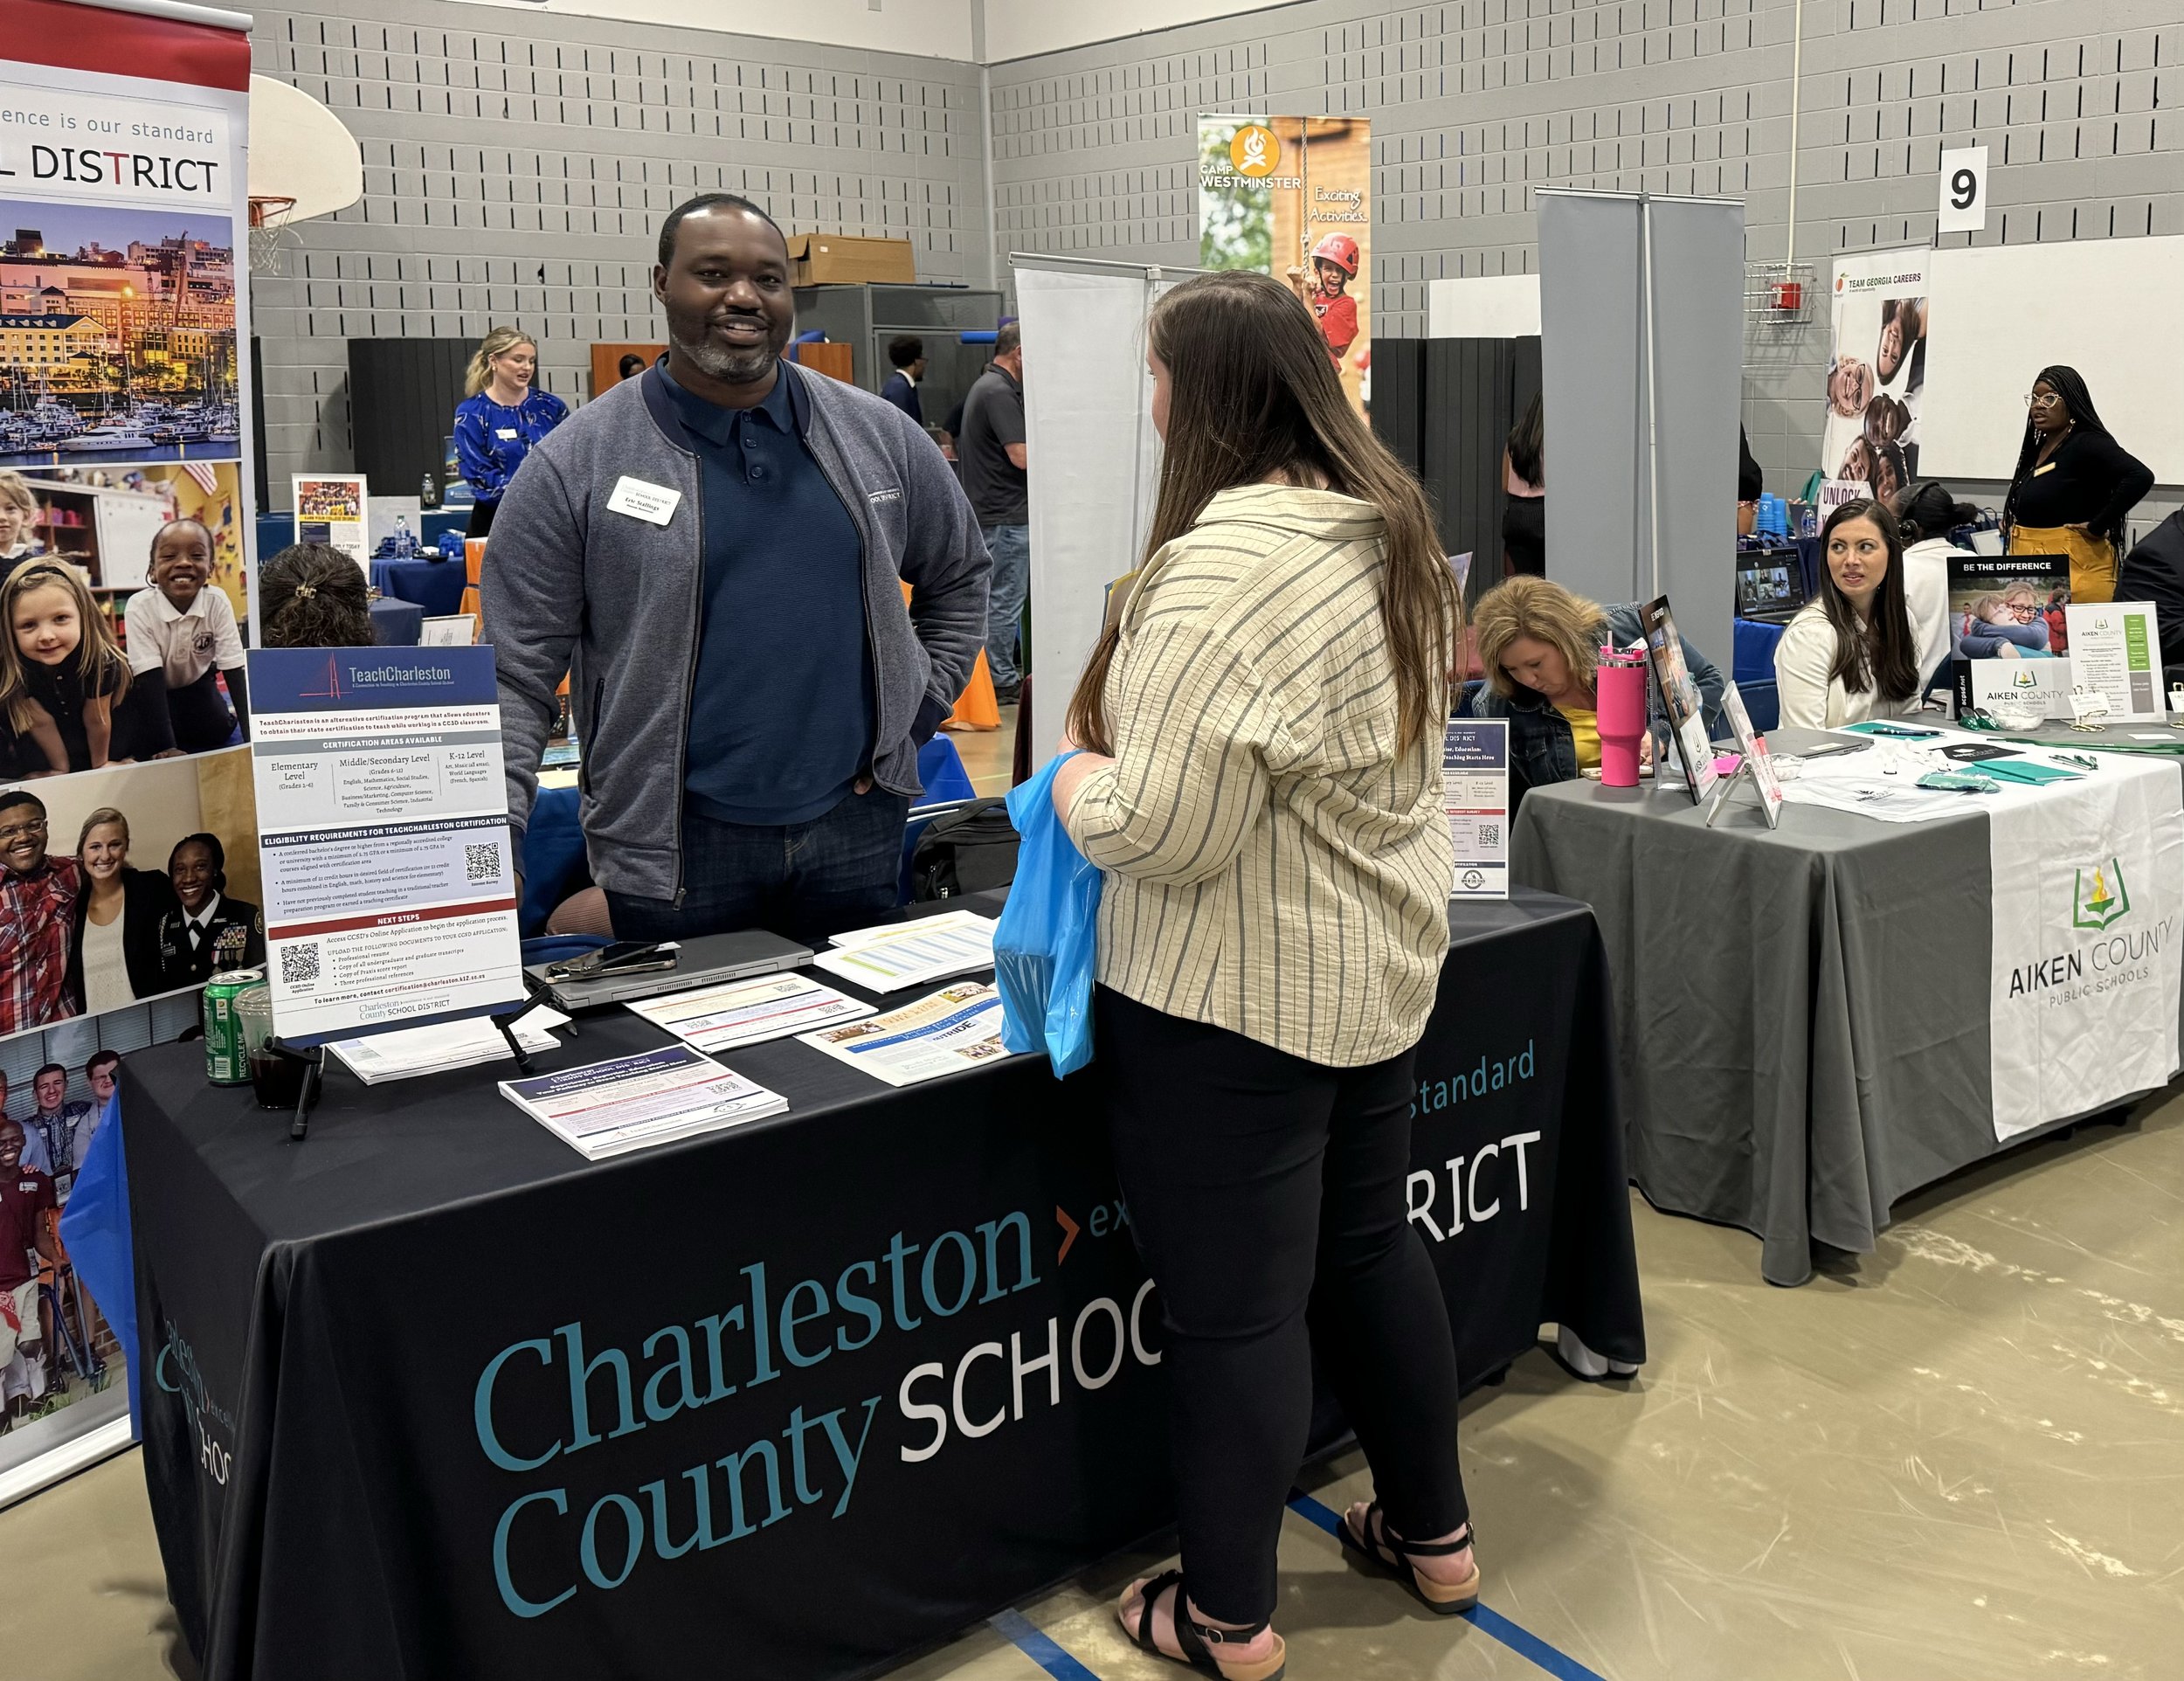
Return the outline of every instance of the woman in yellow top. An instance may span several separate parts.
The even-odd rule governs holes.
[[[1148,560],[1071,698],[1068,741],[1090,750],[1061,767],[1054,800],[1077,846],[1103,872],[1095,1033],[1110,1131],[1136,1238],[1161,1299],[1184,1569],[1132,1585],[1116,1611],[1139,1644],[1232,1681],[1269,1681],[1283,1673],[1284,1645],[1270,1628],[1282,1512],[1309,1432],[1316,1348],[1367,1454],[1386,1502],[1351,1507],[1344,1539],[1445,1613],[1475,1604],[1479,1588],[1456,1450],[1457,1377],[1447,1311],[1429,1258],[1406,1217],[1413,1052],[1437,995],[1453,860],[1441,800],[1441,740],[1461,605],[1421,490],[1350,409],[1307,308],[1271,277],[1223,272],[1186,281],[1160,301],[1149,324],[1153,417],[1166,442]]]
[[[1485,683],[1464,705],[1467,716],[1509,720],[1510,765],[1530,787],[1568,780],[1600,765],[1594,678],[1603,645],[1628,647],[1644,640],[1642,616],[1635,604],[1605,607],[1543,578],[1513,577],[1481,596],[1473,613]],[[1725,681],[1719,669],[1686,640],[1680,638],[1684,680],[1694,691],[1710,735],[1717,726]],[[1649,712],[1658,709],[1648,688]]]

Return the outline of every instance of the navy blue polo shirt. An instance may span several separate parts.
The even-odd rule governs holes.
[[[765,401],[750,411],[717,407],[679,386],[660,370],[700,468],[704,572],[696,678],[693,691],[685,771],[685,799],[697,813],[717,820],[764,827],[806,822],[831,810],[869,767],[875,734],[876,692],[869,650],[860,531],[803,439],[785,368]]]

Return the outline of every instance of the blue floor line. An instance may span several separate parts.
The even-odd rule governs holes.
[[[1595,1671],[1482,1603],[1465,1615],[1473,1626],[1507,1646],[1559,1681],[1606,1681]],[[1291,1510],[1338,1539],[1344,1521],[1332,1509],[1303,1491],[1293,1491],[1289,1503]]]
[[[1091,1671],[1019,1612],[1009,1608],[989,1617],[989,1625],[1016,1646],[1056,1681],[1098,1681]]]

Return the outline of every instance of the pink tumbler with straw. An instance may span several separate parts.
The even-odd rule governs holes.
[[[1604,647],[1596,673],[1596,721],[1601,751],[1601,782],[1606,786],[1635,788],[1640,785],[1640,744],[1648,730],[1647,672],[1642,653],[1621,651]]]

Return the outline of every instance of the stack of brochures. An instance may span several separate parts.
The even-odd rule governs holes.
[[[328,1048],[368,1086],[480,1064],[512,1056],[507,1041],[490,1016],[480,1016],[456,1021],[391,1031],[384,1034],[332,1042]],[[569,1017],[542,1005],[528,1012],[513,1025],[515,1036],[526,1052],[550,1051],[558,1044],[549,1029],[567,1024]]]
[[[501,1093],[581,1154],[595,1160],[717,1131],[787,1110],[789,1103],[685,1044],[677,1045],[543,1076],[500,1083]]]
[[[883,993],[920,986],[992,966],[993,919],[965,911],[952,911],[931,917],[835,935],[833,949],[818,954],[814,965],[874,993]]]

